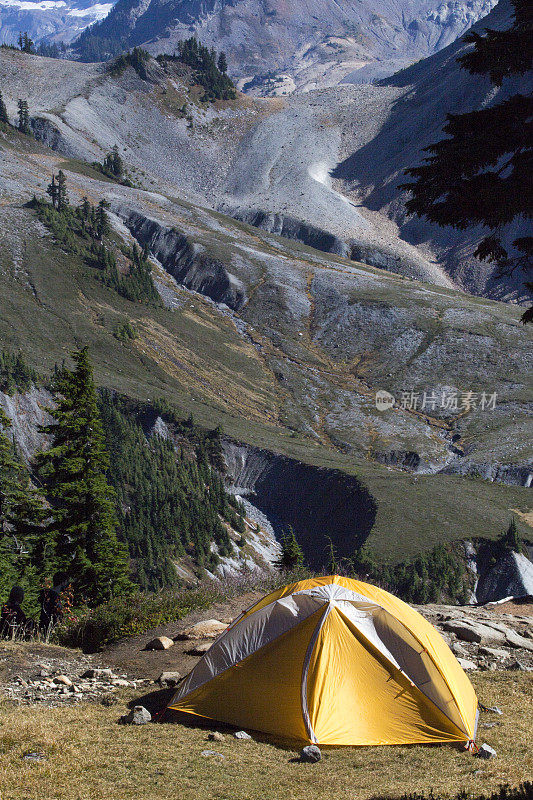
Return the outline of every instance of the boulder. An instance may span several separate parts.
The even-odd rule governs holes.
[[[483,743],[479,749],[476,755],[480,758],[487,759],[492,759],[496,757],[496,752],[489,744]]]
[[[252,738],[247,732],[243,730],[239,730],[234,733],[234,738],[240,740],[251,740]]]
[[[144,706],[135,706],[129,713],[123,716],[120,720],[122,724],[126,724],[141,725],[146,724],[151,721],[152,718],[150,713]]]
[[[214,741],[223,742],[224,738],[223,734],[217,731],[213,732],[210,732],[207,737],[209,741]]]
[[[499,643],[505,641],[505,634],[496,628],[469,620],[460,620],[456,621],[448,621],[443,624],[443,628],[448,631],[455,634],[458,638],[464,641],[484,644]]]
[[[111,678],[115,677],[111,669],[109,668],[90,668],[83,673],[80,677],[84,679],[104,679]]]
[[[211,647],[213,642],[206,642],[202,643],[198,643],[191,648],[187,650],[188,654],[199,656],[204,655]]]
[[[116,678],[111,681],[112,686],[121,687],[125,688],[130,686],[130,682],[124,679]]]
[[[57,685],[62,685],[60,686],[68,687],[72,686],[72,681],[66,676],[61,674],[59,675],[58,675],[53,678],[53,682]]]
[[[166,636],[159,636],[150,641],[146,646],[145,650],[164,650],[168,649],[174,645],[174,641],[170,638]]]
[[[181,632],[176,638],[178,640],[190,640],[199,639],[216,638],[224,632],[228,628],[227,624],[215,619],[211,619],[207,620],[201,621]]]
[[[520,648],[528,651],[533,653],[533,640],[527,639],[519,634],[515,631],[508,629],[505,635],[505,639],[508,645],[514,648]]]
[[[304,747],[301,751],[300,756],[300,761],[308,763],[315,763],[321,760],[321,753],[320,748],[316,745],[309,745]]]
[[[457,660],[462,669],[466,671],[479,669],[476,663],[470,660],[461,657],[457,657]]]
[[[173,687],[177,685],[181,679],[181,674],[176,671],[168,671],[162,673],[157,680],[159,684],[168,686]]]

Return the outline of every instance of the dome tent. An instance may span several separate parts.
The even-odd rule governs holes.
[[[471,683],[437,630],[413,609],[388,592],[365,583],[336,575],[301,581],[272,592],[248,609],[218,638],[179,687],[169,705],[169,709],[271,734],[326,745],[363,745],[450,742],[471,742],[475,738],[477,719],[477,699]]]

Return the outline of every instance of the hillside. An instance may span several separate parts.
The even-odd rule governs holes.
[[[0,55],[0,83],[11,117],[15,118],[17,97],[27,96],[36,136],[66,155],[99,162],[115,144],[142,185],[211,207],[249,223],[318,248],[445,287],[455,287],[499,299],[527,299],[518,273],[504,281],[494,282],[495,265],[472,257],[483,231],[442,229],[419,218],[405,218],[405,195],[396,188],[404,179],[403,168],[420,163],[424,146],[440,138],[446,113],[476,109],[507,95],[510,85],[494,91],[488,81],[459,69],[455,59],[466,47],[459,41],[383,86],[345,84],[285,98],[251,99],[241,95],[231,101],[202,102],[192,75],[175,63],[149,61],[144,79],[130,67],[115,75],[103,66],[37,58],[5,50]],[[509,25],[509,6],[504,1],[477,27]],[[523,224],[509,233],[514,236],[524,228]]]
[[[319,536],[312,546],[320,553],[333,533],[343,556],[367,538],[373,550],[393,559],[431,548],[436,541],[496,535],[507,525],[512,509],[528,510],[530,463],[526,415],[530,331],[519,324],[519,311],[512,306],[471,297],[452,290],[415,282],[254,229],[210,210],[170,197],[105,181],[83,163],[66,159],[26,136],[2,134],[2,228],[0,246],[2,291],[1,340],[13,352],[22,347],[32,365],[48,370],[79,342],[90,345],[99,384],[139,399],[162,397],[209,428],[221,423],[226,434],[243,449],[235,463],[259,464],[277,457],[275,472],[280,487],[292,487],[287,513],[308,508],[297,525]],[[73,255],[63,252],[26,204],[35,193],[42,197],[52,171],[64,168],[72,204],[87,195],[93,203],[105,196],[111,203],[116,233],[130,243],[131,232],[152,251],[154,275],[165,304],[160,308],[133,303],[97,280],[94,272]],[[454,388],[460,392],[498,392],[496,407],[449,414],[401,407],[401,391],[440,392]],[[375,392],[382,387],[398,395],[398,404],[387,412],[376,409]],[[112,332],[129,320],[139,335],[126,344]]]
[[[153,53],[173,52],[179,40],[194,34],[209,46],[227,53],[231,73],[249,92],[263,94],[286,94],[294,90],[307,91],[320,87],[337,85],[348,73],[357,73],[364,82],[372,75],[386,75],[449,44],[494,7],[494,0],[475,0],[471,2],[447,2],[403,0],[370,0],[336,3],[329,0],[283,3],[278,0],[196,1],[162,2],[158,0],[119,0],[105,19],[82,34],[75,47],[82,59],[89,61],[103,60],[128,47],[144,45]]]

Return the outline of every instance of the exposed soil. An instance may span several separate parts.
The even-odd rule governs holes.
[[[130,677],[147,678],[156,680],[163,671],[177,671],[185,676],[198,662],[198,657],[188,653],[199,641],[176,641],[173,647],[161,651],[144,649],[150,640],[159,636],[167,636],[172,639],[181,631],[201,620],[211,618],[228,623],[262,596],[261,592],[250,592],[236,598],[215,604],[208,610],[203,609],[192,612],[180,620],[160,626],[141,635],[129,638],[108,647],[98,656],[103,663],[117,671],[127,673]]]

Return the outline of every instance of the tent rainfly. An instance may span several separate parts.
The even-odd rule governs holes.
[[[214,643],[182,683],[169,705],[169,709],[279,736],[326,745],[369,745],[456,742],[471,744],[475,738],[477,722],[477,698],[469,680],[438,631],[417,612],[390,593],[371,585],[336,575],[296,582],[268,595],[244,612]]]

